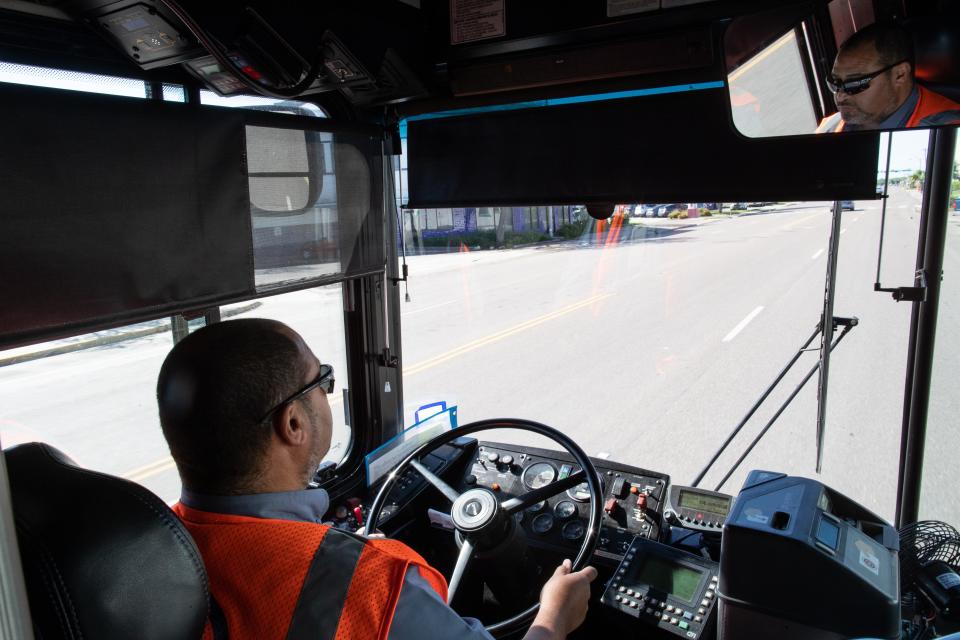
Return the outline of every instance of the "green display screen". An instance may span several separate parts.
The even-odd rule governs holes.
[[[702,576],[702,572],[687,567],[673,562],[667,559],[651,555],[646,558],[637,575],[637,579],[647,584],[652,588],[672,595],[691,604]]]
[[[692,509],[698,511],[703,511],[724,516],[728,513],[730,502],[729,498],[712,496],[690,491],[680,491],[679,507]]]

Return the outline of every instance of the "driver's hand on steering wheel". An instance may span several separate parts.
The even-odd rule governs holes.
[[[564,638],[584,621],[591,593],[590,584],[597,576],[597,570],[589,565],[578,572],[572,572],[572,562],[566,558],[546,583],[541,591],[539,611],[524,640],[542,640],[558,638]]]

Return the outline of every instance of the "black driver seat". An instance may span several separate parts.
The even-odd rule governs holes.
[[[120,639],[163,640],[200,639],[208,616],[208,588],[206,572],[196,545],[177,517],[161,499],[133,482],[80,468],[62,452],[42,443],[29,443],[5,451],[16,528],[34,629],[38,640]]]

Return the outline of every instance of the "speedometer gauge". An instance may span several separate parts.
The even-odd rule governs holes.
[[[538,462],[526,468],[523,473],[522,478],[523,484],[528,488],[532,490],[541,488],[553,482],[556,478],[557,472],[554,466],[546,462]]]

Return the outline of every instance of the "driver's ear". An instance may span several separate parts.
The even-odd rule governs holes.
[[[893,68],[893,79],[896,84],[902,84],[910,82],[913,80],[913,69],[911,63],[905,61],[900,63]]]
[[[299,446],[303,443],[307,433],[307,427],[306,417],[297,400],[289,403],[276,412],[272,424],[274,433],[281,442],[288,446]]]

